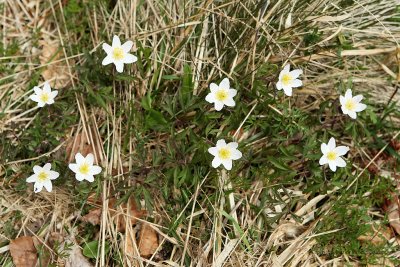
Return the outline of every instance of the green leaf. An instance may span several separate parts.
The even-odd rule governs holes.
[[[147,127],[153,129],[157,130],[164,129],[168,124],[167,120],[166,120],[161,112],[151,109],[150,109],[147,114],[146,117],[146,123]]]
[[[85,244],[84,248],[83,249],[83,255],[89,258],[97,258],[99,249],[99,242],[96,240]],[[110,246],[108,242],[106,242],[105,245],[105,253],[108,253],[110,249]]]

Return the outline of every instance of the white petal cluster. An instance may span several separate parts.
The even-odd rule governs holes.
[[[336,171],[337,167],[344,167],[346,166],[346,162],[340,157],[344,155],[349,151],[349,147],[345,146],[340,146],[336,147],[336,142],[334,138],[333,137],[329,140],[328,144],[322,143],[321,146],[321,151],[323,154],[319,161],[319,164],[322,165],[328,164],[330,169],[334,172]]]
[[[52,190],[52,184],[51,180],[53,180],[59,177],[59,173],[51,170],[51,165],[52,164],[48,163],[42,167],[38,166],[34,166],[33,168],[34,174],[26,179],[26,182],[30,183],[34,183],[34,192],[37,193],[41,191],[43,187],[49,192],[53,191]]]
[[[54,103],[54,98],[57,96],[58,92],[57,90],[52,91],[50,86],[48,82],[45,82],[42,90],[40,87],[36,86],[33,88],[34,92],[34,94],[30,96],[30,99],[38,104],[39,107],[44,107],[46,104],[49,105]]]
[[[78,153],[75,156],[76,163],[69,164],[69,168],[74,172],[76,176],[75,176],[78,181],[81,181],[86,180],[90,182],[94,182],[94,175],[95,175],[99,174],[102,170],[101,166],[93,165],[94,161],[94,155],[90,153],[85,157],[84,158],[82,154]]]
[[[237,94],[237,90],[230,88],[230,84],[228,78],[224,78],[219,85],[215,84],[216,83],[211,83],[209,87],[210,87],[211,92],[206,96],[205,100],[210,103],[214,103],[215,110],[220,111],[224,106],[225,105],[231,107],[235,106],[235,102],[232,98]]]
[[[352,90],[348,88],[344,96],[340,95],[339,100],[340,100],[341,108],[343,113],[349,115],[351,118],[356,119],[357,117],[357,112],[360,112],[366,109],[366,105],[362,103],[360,103],[363,98],[363,96],[362,95],[352,96]]]
[[[278,90],[282,90],[283,88],[284,93],[288,96],[292,96],[292,89],[295,88],[299,87],[303,85],[301,80],[297,78],[302,74],[302,69],[297,69],[290,71],[290,66],[291,65],[287,64],[280,73],[279,76],[279,80],[276,85],[276,86]]]
[[[108,45],[109,44],[104,43],[102,47],[107,54],[107,55],[102,62],[102,65],[107,65],[111,63],[115,65],[116,69],[119,73],[123,72],[124,64],[128,64],[133,63],[137,61],[137,57],[129,53],[133,45],[133,41],[127,41],[123,44],[121,46],[121,42],[118,36],[114,35],[112,43],[112,46]]]
[[[237,151],[238,143],[234,142],[233,142],[226,144],[225,140],[221,139],[222,140],[218,140],[216,146],[208,149],[208,152],[214,156],[214,158],[212,162],[212,166],[215,168],[219,167],[222,164],[227,170],[231,170],[232,168],[232,161],[240,159],[242,157],[242,153],[238,150]]]

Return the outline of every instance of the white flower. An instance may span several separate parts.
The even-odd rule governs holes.
[[[137,57],[129,53],[133,45],[133,41],[129,41],[125,42],[122,46],[118,36],[114,35],[112,43],[112,47],[104,42],[102,46],[107,55],[102,62],[102,65],[107,65],[111,63],[114,63],[118,72],[123,72],[124,64],[126,64],[133,63],[137,61]]]
[[[44,186],[48,192],[52,192],[52,185],[51,180],[53,180],[59,177],[59,173],[51,170],[51,165],[52,164],[48,163],[42,167],[38,166],[34,166],[33,168],[34,174],[26,179],[26,182],[30,183],[34,183],[34,192],[37,193],[41,191]]]
[[[45,106],[47,104],[49,105],[54,103],[54,98],[57,96],[58,92],[57,90],[51,91],[51,88],[48,82],[45,82],[43,86],[43,89],[40,89],[40,87],[36,86],[33,88],[34,92],[34,94],[30,96],[30,99],[38,103],[38,106],[41,107]]]
[[[298,77],[302,74],[302,70],[301,69],[297,69],[290,71],[290,66],[291,65],[287,64],[280,73],[279,76],[279,80],[276,85],[277,89],[280,90],[284,89],[284,93],[288,96],[292,96],[292,89],[298,87],[302,86],[302,82]]]
[[[323,154],[324,155],[320,158],[319,163],[321,165],[329,164],[329,168],[334,172],[336,171],[336,167],[344,167],[346,166],[346,162],[340,157],[344,155],[349,151],[349,147],[345,146],[340,146],[336,147],[336,143],[334,138],[333,137],[329,140],[328,144],[322,143],[321,146],[321,150]]]
[[[69,164],[69,168],[77,175],[75,176],[78,181],[86,180],[90,182],[94,182],[94,175],[95,175],[99,174],[102,170],[103,169],[99,166],[93,165],[94,160],[94,156],[91,153],[84,157],[79,153],[78,152],[75,156],[76,162],[77,163]]]
[[[340,95],[339,99],[340,99],[341,108],[343,113],[349,115],[351,118],[356,119],[357,115],[356,113],[365,110],[367,106],[359,102],[363,99],[363,95],[359,95],[352,97],[352,91],[351,89],[347,89],[345,96]]]
[[[238,143],[234,142],[232,142],[228,144],[226,144],[225,140],[221,139],[221,140],[217,141],[216,147],[212,147],[208,149],[208,152],[214,156],[214,158],[212,162],[212,167],[216,168],[222,164],[227,170],[231,170],[232,168],[232,160],[236,160],[241,158],[242,157],[242,153],[238,150],[237,151]]]
[[[230,84],[228,78],[224,78],[219,85],[215,84],[216,83],[211,83],[209,87],[210,87],[211,92],[206,96],[205,100],[210,103],[214,103],[215,108],[218,112],[219,111],[224,107],[224,105],[231,107],[235,106],[235,102],[232,98],[237,94],[237,90],[233,89],[230,88]]]

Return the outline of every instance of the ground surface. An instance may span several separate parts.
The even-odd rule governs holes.
[[[400,141],[399,130],[400,32],[400,6],[398,0],[304,0],[246,1],[132,0],[118,1],[42,0],[2,0],[0,7],[0,266],[30,266],[39,258],[39,266],[298,266],[395,266],[399,264],[400,233],[398,183]],[[123,74],[117,73],[112,65],[101,66],[105,53],[102,49],[102,42],[110,43],[114,34],[134,42],[132,53],[138,56],[137,64],[126,65]],[[228,173],[211,167],[212,156],[206,150],[222,138],[238,142],[243,156]],[[347,166],[334,173],[317,163],[321,155],[320,144],[332,137],[351,148],[346,158]],[[236,106],[217,112],[205,100],[210,82],[219,82],[226,76],[237,91]],[[67,166],[77,152],[94,154],[103,171],[93,183],[77,181]],[[42,165],[48,162],[60,173],[52,192],[34,193],[32,185],[25,183],[34,165]],[[280,70],[287,63],[301,69],[304,86],[289,98],[275,88]],[[363,96],[368,108],[354,121],[341,113],[338,97],[348,88]],[[48,80],[59,93],[54,104],[40,109],[29,98],[33,87]]]

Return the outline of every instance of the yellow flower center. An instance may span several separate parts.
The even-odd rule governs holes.
[[[351,99],[350,99],[346,101],[345,105],[346,109],[351,110],[349,111],[353,111],[355,109],[356,103]]]
[[[328,151],[326,158],[327,156],[327,159],[331,161],[336,160],[337,156],[337,154],[335,152],[331,151],[329,153]]]
[[[86,163],[82,164],[79,168],[79,172],[82,174],[87,175],[89,172],[89,165]]]
[[[221,148],[218,152],[218,153],[220,159],[225,160],[230,159],[231,155],[231,151],[227,148]]]
[[[225,90],[221,89],[217,91],[215,95],[216,99],[219,101],[223,101],[227,99],[228,97],[228,92]]]
[[[124,52],[122,48],[118,47],[116,48],[114,48],[113,51],[113,58],[116,60],[120,60],[124,58]]]
[[[44,181],[48,180],[48,174],[46,172],[42,171],[38,174],[37,178],[40,182],[44,182]]]
[[[284,74],[282,77],[282,84],[286,86],[290,85],[290,84],[292,80],[292,78],[290,74]]]
[[[49,99],[49,94],[44,92],[43,92],[40,97],[41,101],[43,102],[47,102]]]

